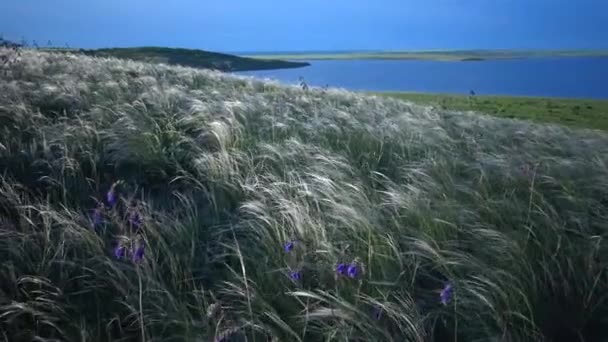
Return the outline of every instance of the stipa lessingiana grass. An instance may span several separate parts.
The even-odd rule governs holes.
[[[246,341],[583,341],[606,340],[608,250],[605,242],[608,218],[608,136],[598,132],[438,110],[390,99],[381,99],[334,89],[288,87],[208,71],[23,49],[0,79],[0,312],[0,336],[7,341],[53,340]]]

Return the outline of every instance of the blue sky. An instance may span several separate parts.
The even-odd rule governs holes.
[[[58,45],[68,44],[73,47],[172,46],[224,51],[391,50],[522,48],[608,48],[608,0],[335,0],[85,0],[1,0],[0,5],[0,32],[6,38],[19,40],[23,37],[45,44],[49,39]]]

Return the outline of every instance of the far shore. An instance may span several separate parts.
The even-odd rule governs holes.
[[[360,52],[302,52],[284,53],[280,52],[276,53],[257,53],[243,54],[240,56],[261,59],[302,60],[415,60],[456,61],[477,61],[507,59],[532,58],[549,58],[554,57],[558,58],[571,57],[608,57],[608,50],[497,50],[447,51],[382,51]]]

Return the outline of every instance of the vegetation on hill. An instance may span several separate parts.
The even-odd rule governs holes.
[[[96,49],[81,49],[49,47],[41,49],[45,51],[67,53],[101,57],[112,57],[152,63],[160,63],[198,68],[212,69],[227,72],[296,68],[311,65],[306,62],[298,62],[286,61],[270,58],[262,60],[215,52],[194,49],[159,47],[110,48]],[[21,44],[4,39],[0,36],[0,47],[19,48],[26,47]],[[36,44],[33,48],[40,49]]]
[[[80,50],[88,55],[103,57],[112,57],[130,59],[140,61],[161,63],[199,68],[203,68],[214,69],[222,71],[241,71],[275,69],[294,68],[308,66],[309,64],[305,62],[292,62],[275,59],[262,60],[237,56],[228,54],[205,51],[201,50],[177,48],[151,47],[139,47],[137,48],[113,48],[90,50]]]
[[[0,36],[0,48],[20,48],[22,47],[21,44],[8,40],[5,39]]]
[[[490,96],[472,96],[448,94],[440,94],[393,92],[377,93],[377,94],[406,100],[425,105],[431,105],[443,110],[470,111],[502,117],[532,120],[538,122],[556,123],[575,127],[597,129],[608,131],[608,100],[580,99],[571,99],[540,97]]]
[[[363,59],[387,59],[410,60],[464,61],[477,61],[501,59],[529,58],[550,57],[608,57],[608,51],[604,50],[444,50],[437,50],[435,51],[375,51],[353,52],[313,52],[291,53],[271,53],[247,54],[244,56],[260,59],[306,60],[340,60]]]
[[[26,50],[0,69],[0,276],[0,330],[5,341],[61,340],[132,341],[600,341],[608,339],[608,243],[608,135],[600,132],[443,110],[401,101],[328,89],[285,87],[205,70],[120,60]]]

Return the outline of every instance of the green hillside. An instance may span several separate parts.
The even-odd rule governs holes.
[[[31,50],[16,51],[0,48],[0,55],[7,56],[0,68],[0,341],[293,341],[297,342],[358,341],[608,341],[608,136],[607,132],[460,112],[391,98],[330,89],[304,89],[192,68]]]
[[[90,50],[79,50],[84,54],[92,56],[107,57],[113,57],[147,62],[160,63],[193,67],[198,68],[206,68],[224,71],[243,71],[272,69],[295,68],[307,66],[309,64],[305,62],[292,62],[275,59],[267,59],[261,60],[220,53],[189,49],[175,48],[151,47],[139,47],[135,48],[113,48]]]
[[[267,58],[262,60],[221,53],[192,49],[160,47],[135,47],[131,48],[76,49],[66,48],[44,48],[38,50],[57,52],[65,52],[82,54],[90,56],[105,57],[112,57],[152,63],[162,63],[170,65],[176,65],[200,68],[213,69],[223,71],[245,71],[274,69],[295,68],[307,66],[310,63],[302,62],[295,62],[285,61],[273,58]],[[21,44],[6,40],[0,37],[0,47],[24,48]]]

